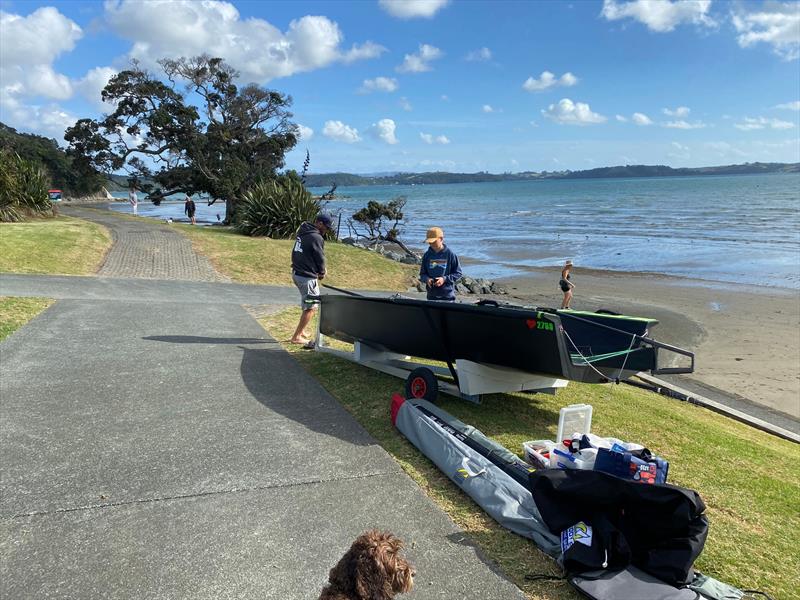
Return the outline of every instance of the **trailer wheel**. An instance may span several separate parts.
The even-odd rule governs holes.
[[[430,402],[436,402],[438,394],[438,382],[433,372],[429,369],[424,367],[413,369],[406,379],[405,390],[407,398],[424,399]]]

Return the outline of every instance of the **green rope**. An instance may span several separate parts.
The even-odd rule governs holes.
[[[578,365],[583,364],[587,364],[618,356],[620,356],[632,353],[643,349],[641,348],[636,348],[598,355],[594,355],[587,357],[582,356],[579,354],[571,354],[571,359],[574,364]]]

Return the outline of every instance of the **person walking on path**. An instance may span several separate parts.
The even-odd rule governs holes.
[[[427,230],[426,242],[430,246],[423,255],[420,270],[420,280],[427,286],[427,300],[434,300],[455,302],[455,284],[462,276],[458,258],[444,243],[444,231],[439,227],[432,227]]]
[[[185,200],[185,213],[189,218],[192,225],[196,225],[195,217],[196,207],[194,202],[191,197],[187,193]]]
[[[136,187],[132,185],[129,189],[129,202],[132,207],[132,211],[134,215],[138,215],[138,199],[136,191]]]
[[[561,309],[568,309],[573,295],[573,290],[575,286],[570,280],[570,274],[573,264],[571,260],[566,260],[565,264],[561,272],[561,278],[558,285],[564,294],[564,297],[562,301]]]
[[[314,223],[304,222],[300,226],[291,256],[293,280],[300,293],[300,304],[302,311],[298,325],[290,341],[292,344],[311,345],[310,336],[307,330],[319,301],[319,281],[326,276],[326,267],[324,251],[324,236],[332,227],[332,220],[329,214],[320,213],[316,218]]]

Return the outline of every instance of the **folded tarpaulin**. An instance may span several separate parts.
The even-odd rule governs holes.
[[[392,401],[392,419],[399,431],[461,489],[501,525],[518,534],[533,540],[540,549],[553,556],[560,555],[559,537],[551,534],[541,517],[529,490],[500,468],[494,462],[453,435],[454,428],[442,425],[449,422],[460,424],[455,418],[427,401],[419,399],[406,400],[396,394]]]
[[[551,532],[561,532],[580,521],[591,525],[595,521],[608,522],[622,534],[629,549],[632,564],[670,584],[684,585],[692,581],[694,574],[691,566],[702,551],[708,532],[708,522],[704,514],[705,505],[697,492],[667,484],[647,485],[595,471],[571,470],[547,470],[534,472],[530,479],[530,488],[537,507]]]

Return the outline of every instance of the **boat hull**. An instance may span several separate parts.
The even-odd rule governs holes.
[[[506,305],[481,305],[428,301],[400,298],[383,298],[328,294],[321,297],[320,333],[347,342],[357,341],[377,349],[421,358],[452,363],[457,359],[545,374],[576,381],[599,382],[628,377],[636,372],[655,368],[655,351],[641,343],[636,336],[646,335],[648,328],[658,322],[653,320],[587,313],[574,313]]]

